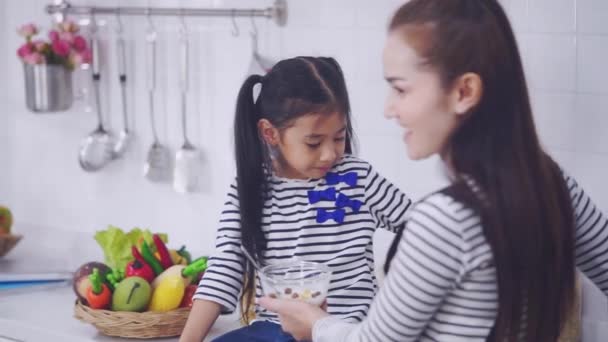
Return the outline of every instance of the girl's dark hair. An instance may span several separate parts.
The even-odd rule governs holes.
[[[446,92],[460,76],[468,72],[478,74],[483,84],[483,94],[478,105],[472,109],[450,138],[446,151],[454,177],[454,186],[447,191],[449,195],[473,208],[480,215],[486,240],[491,246],[497,274],[499,310],[490,341],[518,341],[522,333],[525,341],[556,341],[573,304],[575,276],[574,253],[574,215],[570,196],[560,169],[542,149],[536,133],[522,64],[515,38],[507,17],[496,0],[411,0],[399,9],[390,22],[389,31],[403,35],[404,40],[411,44],[428,67],[437,72]],[[462,180],[465,175],[472,178],[481,191],[482,197]]]
[[[266,239],[261,227],[262,213],[266,191],[266,170],[271,167],[267,149],[258,132],[258,120],[265,119],[280,130],[286,128],[299,117],[310,114],[321,114],[342,113],[346,119],[346,153],[352,153],[353,131],[350,118],[350,105],[343,73],[339,65],[333,58],[315,57],[298,57],[278,62],[266,76],[253,75],[247,78],[242,86],[238,95],[234,125],[237,184],[241,225],[242,245],[259,263],[263,260],[263,252],[266,247]],[[241,301],[241,309],[242,317],[245,322],[249,321],[248,314],[255,296],[255,269],[247,262]],[[261,89],[256,102],[253,94],[254,86],[261,83]]]

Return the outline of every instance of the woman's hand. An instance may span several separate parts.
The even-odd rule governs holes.
[[[258,304],[270,311],[278,314],[282,328],[285,332],[290,333],[295,339],[299,341],[303,340],[308,341],[312,340],[312,329],[315,322],[320,319],[329,315],[320,307],[316,306],[296,300],[289,300],[275,299],[268,297],[259,298]]]

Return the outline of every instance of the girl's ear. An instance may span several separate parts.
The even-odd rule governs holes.
[[[451,100],[451,107],[456,114],[461,115],[469,113],[473,108],[479,104],[483,95],[483,82],[479,75],[475,73],[470,72],[462,75],[455,81],[452,89]]]
[[[269,145],[274,146],[279,144],[279,137],[280,137],[278,129],[271,123],[266,119],[260,119],[258,122],[258,130],[260,135],[265,142]]]

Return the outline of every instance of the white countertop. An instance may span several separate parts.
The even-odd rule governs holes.
[[[132,339],[125,339],[105,336],[98,333],[96,329],[91,325],[81,322],[73,317],[73,312],[75,296],[70,286],[64,286],[35,291],[22,291],[16,294],[0,295],[0,341],[60,341],[64,342],[81,341],[135,341]],[[221,316],[213,327],[208,338],[204,341],[209,341],[222,333],[238,327],[238,317],[234,315]],[[177,338],[165,338],[163,339],[151,339],[147,341],[177,341]],[[8,337],[14,340],[6,339],[2,337]]]
[[[64,284],[38,289],[0,290],[0,342],[11,341],[26,341],[30,342],[45,341],[135,341],[135,340],[110,337],[99,334],[93,326],[82,322],[73,317],[75,297],[71,285]],[[8,255],[0,259],[0,273],[14,272],[15,269],[27,272],[71,272],[87,261],[103,261],[101,250],[90,234],[62,231],[50,231],[35,227],[21,227],[17,230],[25,237]],[[220,316],[205,342],[239,326],[238,315]],[[177,337],[176,338],[154,339],[148,341],[178,341]]]
[[[75,299],[71,286],[64,285],[60,287],[14,292],[0,291],[0,342],[26,341],[30,342],[45,341],[137,341],[132,339],[125,339],[109,337],[99,334],[93,326],[79,321],[73,317],[73,307]],[[74,232],[45,230],[39,227],[26,227],[20,226],[18,230],[25,237],[16,248],[4,258],[0,258],[0,273],[23,269],[29,272],[73,271],[82,264],[89,261],[103,261],[101,250],[90,234]],[[582,329],[583,335],[582,342],[603,342],[608,340],[608,299],[587,279],[583,278]],[[205,341],[209,341],[213,338],[239,326],[238,315],[220,316]],[[149,341],[178,341],[177,337]]]

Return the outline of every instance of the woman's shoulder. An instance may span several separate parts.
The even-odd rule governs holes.
[[[473,209],[462,201],[456,198],[453,194],[451,185],[450,186],[431,193],[423,197],[415,203],[414,209],[421,211],[426,211],[432,208],[440,212],[445,216],[450,217],[459,217],[467,213],[472,213]]]
[[[439,233],[450,233],[465,240],[469,234],[473,233],[470,229],[480,228],[479,222],[479,218],[474,209],[453,195],[454,190],[452,185],[429,194],[417,201],[414,205],[409,215],[409,221],[423,228],[435,231]]]

